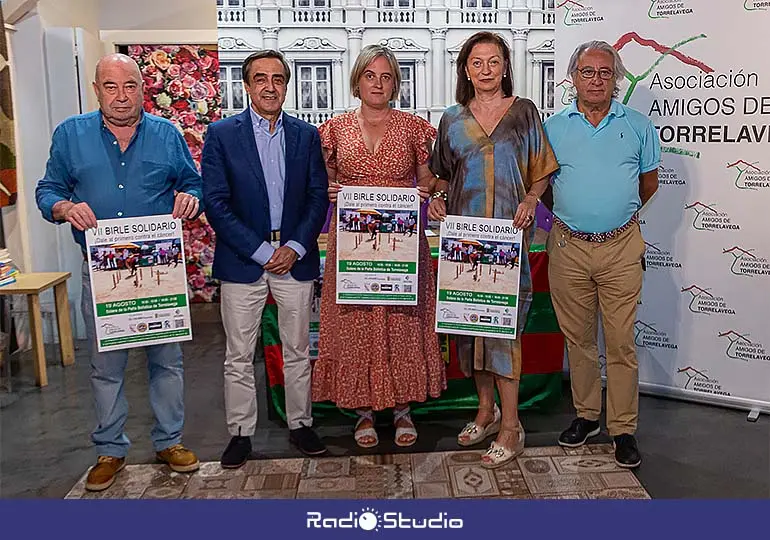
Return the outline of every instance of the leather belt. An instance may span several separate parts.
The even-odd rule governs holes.
[[[563,222],[555,216],[553,217],[553,221],[561,230],[564,234],[573,238],[594,243],[602,243],[614,239],[638,222],[638,215],[634,213],[634,216],[625,224],[613,230],[599,233],[589,233],[572,230]]]

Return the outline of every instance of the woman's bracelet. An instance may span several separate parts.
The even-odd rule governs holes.
[[[431,202],[435,199],[440,198],[444,199],[445,204],[448,200],[448,195],[446,191],[436,191],[429,198]]]

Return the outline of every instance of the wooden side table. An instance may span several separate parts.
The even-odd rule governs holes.
[[[45,352],[42,328],[42,320],[39,294],[52,287],[54,291],[57,323],[63,367],[74,364],[74,346],[66,281],[72,276],[69,272],[47,272],[45,273],[22,273],[17,276],[16,282],[0,287],[0,295],[27,295],[30,321],[30,328],[35,361],[36,384],[42,388],[48,385],[46,366]]]

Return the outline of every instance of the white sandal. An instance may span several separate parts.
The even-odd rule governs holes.
[[[400,419],[405,419],[412,425],[409,427],[396,427],[395,438],[395,445],[402,447],[408,447],[415,444],[418,435],[410,415],[410,407],[405,407],[405,408],[394,410],[394,425],[398,423]],[[400,442],[400,439],[405,436],[411,436],[411,440],[408,442]]]
[[[485,427],[480,426],[474,422],[469,422],[457,436],[457,442],[459,446],[469,447],[481,442],[490,436],[498,433],[500,429],[501,419],[501,411],[495,402],[493,413],[493,421]],[[460,438],[463,436],[469,437],[465,441]]]
[[[354,438],[359,447],[364,448],[371,448],[377,446],[379,442],[377,433],[374,427],[375,420],[373,412],[369,410],[364,411],[360,410],[356,410],[359,418],[355,425],[355,431]],[[358,429],[360,425],[365,420],[371,421],[372,427],[362,429]],[[373,442],[367,443],[363,443],[361,440],[367,437],[374,439]]]
[[[516,448],[512,450],[500,445],[495,441],[492,442],[489,449],[481,457],[481,466],[488,469],[492,469],[501,467],[512,461],[517,457],[523,453],[525,446],[525,433],[523,427],[519,421],[518,433],[519,439]]]

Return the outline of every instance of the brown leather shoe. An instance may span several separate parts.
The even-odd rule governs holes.
[[[85,487],[87,491],[102,491],[108,488],[114,483],[117,473],[121,471],[125,465],[125,458],[120,458],[109,456],[99,456],[96,465],[92,467],[87,476]]]
[[[156,453],[157,459],[168,464],[173,471],[178,472],[192,472],[198,470],[200,466],[200,462],[194,453],[186,448],[181,444],[177,444],[166,449],[160,452]]]

